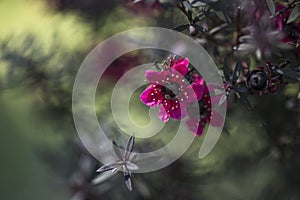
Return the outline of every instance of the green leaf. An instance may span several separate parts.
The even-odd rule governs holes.
[[[192,11],[192,8],[189,2],[187,1],[183,1],[183,6],[185,7],[186,11]]]
[[[234,85],[237,81],[240,75],[242,68],[242,61],[239,59],[236,64],[232,77],[232,82]]]
[[[127,144],[126,145],[125,152],[125,156],[124,156],[126,160],[127,160],[133,150],[135,141],[134,142],[135,138],[135,134],[133,133],[128,140]]]
[[[300,73],[297,72],[293,70],[286,68],[279,68],[275,70],[277,71],[276,72],[282,75],[287,78],[298,81],[300,82]]]
[[[218,102],[218,106],[221,106],[227,99],[227,97],[226,92],[225,92],[220,99],[219,104]]]
[[[98,169],[96,172],[100,173],[108,171],[113,169],[119,166],[119,164],[117,163],[113,163],[111,164],[105,165]]]
[[[299,5],[295,6],[290,15],[287,21],[287,23],[291,23],[292,22],[298,18],[300,14],[300,5],[298,4]]]
[[[236,94],[238,98],[242,104],[243,105],[250,111],[253,110],[253,106],[252,105],[248,99],[247,96],[241,94],[237,92]]]
[[[183,24],[185,25],[176,26],[178,27],[173,28],[173,30],[181,32],[187,29],[189,26],[188,24]]]
[[[273,16],[275,15],[276,11],[275,5],[273,1],[274,0],[266,0],[267,5],[269,10]]]
[[[107,172],[108,173],[104,173],[100,174],[97,176],[92,180],[92,184],[97,185],[102,183],[109,179],[115,175],[116,175],[116,171],[115,173]]]
[[[231,22],[231,20],[229,16],[227,15],[229,14],[224,11],[215,11],[215,14],[222,20],[228,23],[229,25]]]
[[[245,87],[238,86],[234,86],[233,89],[238,92],[241,93],[245,93],[245,94],[249,93],[249,89]]]
[[[131,191],[133,190],[131,176],[129,172],[125,171],[123,172],[124,176],[125,184],[128,190]]]
[[[227,58],[226,55],[224,59],[223,70],[224,76],[227,82],[228,81],[230,80],[230,70],[228,64]]]

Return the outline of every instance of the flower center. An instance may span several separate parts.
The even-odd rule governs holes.
[[[177,97],[181,94],[180,87],[181,86],[177,83],[168,83],[164,86],[163,87],[162,92],[165,98],[168,99],[174,100]]]

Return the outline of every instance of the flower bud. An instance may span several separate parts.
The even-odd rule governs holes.
[[[198,27],[193,26],[195,25],[190,25],[189,27],[189,31],[191,36],[196,36],[199,32],[197,28]]]
[[[268,89],[269,77],[267,73],[261,70],[254,70],[248,75],[247,80],[247,86],[255,91],[260,92],[265,90]]]

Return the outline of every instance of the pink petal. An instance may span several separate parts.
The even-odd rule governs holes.
[[[198,121],[191,118],[187,121],[187,125],[190,130],[195,136],[199,136],[203,134],[203,128],[202,124]]]
[[[140,96],[140,100],[146,105],[150,107],[156,107],[161,103],[162,99],[162,94],[160,93],[155,93],[155,87],[154,89],[153,85],[151,85],[145,89]]]
[[[170,115],[169,114],[164,107],[165,106],[161,106],[159,110],[158,117],[159,115],[159,117],[163,122],[167,122],[169,119]]]
[[[172,67],[172,68],[183,75],[183,76],[187,74],[188,70],[189,60],[186,58],[184,59],[183,60],[178,62],[173,66]]]
[[[189,103],[197,101],[203,97],[204,91],[204,87],[200,85],[196,84],[192,84],[194,85],[190,85],[183,89],[183,93],[180,95],[178,99],[185,99],[183,100],[187,103]]]
[[[205,81],[204,80],[200,75],[196,74],[193,76],[193,78],[195,83],[202,85],[204,85]]]
[[[196,96],[197,100],[199,100],[203,97],[205,90],[205,86],[203,85],[197,84],[193,84],[192,87]]]
[[[214,111],[211,113],[211,117],[212,117],[209,123],[209,124],[213,126],[218,127],[222,126],[224,122],[224,119],[222,115],[216,111]]]
[[[213,96],[211,97],[211,101],[212,105],[219,105],[220,102],[223,96],[223,94],[215,96]],[[225,96],[224,98],[226,98]]]
[[[179,120],[183,119],[186,115],[187,113],[186,111],[187,107],[186,109],[186,104],[182,102],[183,103],[174,103],[176,102],[172,103],[170,107],[169,106],[169,111],[171,118]]]
[[[187,107],[187,113],[189,116],[189,117],[194,119],[195,120],[199,120],[200,118],[200,112],[199,103],[197,102],[191,102],[193,103],[189,103]]]
[[[151,70],[146,70],[146,74],[145,75],[147,79],[150,83],[162,83],[162,79],[163,81],[166,77],[166,74],[163,72],[159,72]]]

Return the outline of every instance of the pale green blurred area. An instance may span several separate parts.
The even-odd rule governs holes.
[[[0,188],[1,199],[64,199],[67,197],[67,193],[59,187],[54,185],[54,180],[52,176],[54,172],[38,159],[35,153],[37,145],[45,145],[54,148],[58,147],[62,141],[62,137],[59,135],[50,136],[52,130],[47,124],[43,123],[36,117],[32,107],[27,107],[30,103],[27,96],[20,90],[17,91],[1,93],[0,102],[1,107],[0,122],[1,126],[0,159],[1,157],[0,174],[1,179],[0,184]]]
[[[73,172],[77,170],[79,156],[74,144],[78,138],[72,121],[71,106],[72,87],[76,72],[87,53],[99,42],[112,35],[127,29],[155,24],[151,18],[136,17],[122,6],[116,6],[104,17],[100,21],[101,26],[94,26],[76,12],[54,12],[41,0],[1,0],[0,5],[0,89],[0,134],[0,199],[14,200],[57,199],[71,199],[69,182]],[[129,194],[124,187],[122,177],[98,186],[102,199],[192,199],[223,200],[244,199],[298,199],[299,195],[296,189],[300,182],[289,180],[299,165],[299,158],[295,157],[295,146],[288,146],[288,155],[285,159],[284,153],[270,134],[283,135],[297,129],[295,122],[299,121],[299,113],[288,111],[282,105],[286,97],[282,94],[276,101],[273,97],[265,97],[261,105],[254,98],[257,112],[249,112],[239,104],[234,104],[228,113],[226,129],[212,152],[204,159],[198,159],[198,152],[204,137],[196,138],[192,146],[180,160],[165,169],[156,172],[135,176],[135,191]],[[116,129],[109,109],[112,86],[108,81],[103,91],[97,93],[96,109],[99,120],[104,119],[108,125],[107,130]],[[138,91],[131,99],[130,112],[137,124],[144,125],[149,123],[148,108],[139,101]],[[152,141],[157,141],[157,146],[161,147],[160,139],[165,143],[171,140],[178,125],[177,121],[171,121],[165,129],[163,134],[154,137]],[[285,89],[285,95],[290,96],[295,93],[296,84]],[[289,122],[286,126],[279,123],[285,120]],[[82,105],[83,109],[91,105]]]
[[[0,99],[1,112],[0,117],[0,131],[1,135],[0,146],[0,199],[22,200],[47,199],[70,199],[70,193],[66,180],[58,175],[56,171],[40,155],[45,149],[60,154],[65,154],[64,147],[66,140],[76,140],[77,136],[70,122],[58,116],[54,119],[59,125],[53,122],[53,116],[47,117],[47,106],[58,106],[64,103],[50,89],[56,90],[59,84],[58,95],[71,94],[73,77],[65,71],[76,71],[84,57],[76,58],[76,52],[88,53],[89,49],[105,38],[130,27],[144,26],[145,22],[140,19],[132,19],[123,7],[115,7],[111,15],[101,21],[105,26],[92,31],[93,27],[76,13],[57,13],[46,6],[45,1],[37,0],[0,0],[0,43],[5,45],[0,51],[0,82],[1,86]],[[36,78],[33,74],[36,69],[40,73],[50,78],[44,82],[32,83],[32,79]],[[59,71],[66,73],[57,84],[54,79]],[[34,69],[30,68],[28,60],[37,65]],[[72,174],[71,170],[68,174]]]

